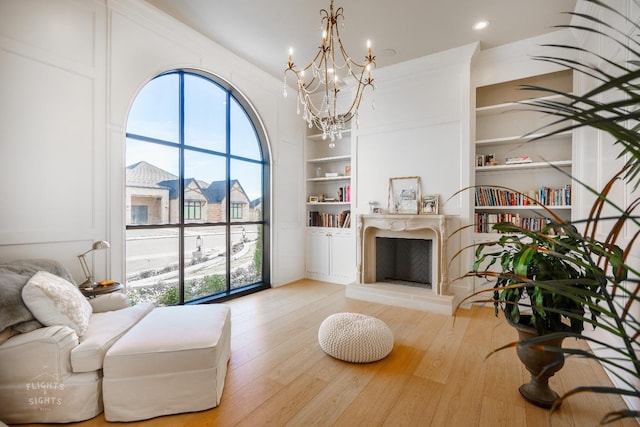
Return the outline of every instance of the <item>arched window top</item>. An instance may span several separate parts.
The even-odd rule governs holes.
[[[154,78],[141,89],[130,110],[127,126],[127,133],[172,143],[182,143],[186,146],[261,161],[265,160],[263,153],[263,146],[253,119],[247,112],[248,102],[242,102],[244,97],[237,97],[237,91],[216,81],[213,76],[207,76],[191,71],[178,70],[164,73]],[[267,136],[261,133],[262,141]]]

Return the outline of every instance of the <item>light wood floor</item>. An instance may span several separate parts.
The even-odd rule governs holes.
[[[170,416],[121,425],[135,427],[274,426],[497,426],[549,426],[548,412],[525,402],[518,393],[518,386],[528,379],[528,374],[518,361],[514,350],[503,351],[485,360],[489,350],[516,339],[515,331],[501,319],[496,319],[491,308],[461,309],[456,318],[344,298],[344,286],[310,281],[303,281],[230,301],[232,320],[232,354],[220,407],[203,412]],[[328,315],[344,311],[358,312],[381,318],[391,327],[395,338],[394,350],[386,359],[370,364],[351,364],[331,358],[320,349],[317,339],[318,326]],[[595,426],[605,411],[625,405],[620,398],[582,394],[574,397],[552,417],[552,426]],[[580,384],[611,384],[599,365],[581,359],[568,359],[563,369],[551,381],[553,388],[560,393]],[[114,426],[101,415],[91,420],[68,425],[82,427]],[[633,419],[613,426],[638,426]],[[577,341],[564,343],[579,346]]]

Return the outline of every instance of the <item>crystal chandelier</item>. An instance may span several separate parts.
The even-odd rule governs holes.
[[[297,83],[297,111],[299,115],[302,107],[302,116],[310,128],[314,126],[321,130],[323,139],[330,138],[332,143],[336,138],[340,139],[346,124],[355,117],[357,122],[358,109],[365,88],[370,86],[374,89],[373,79],[371,75],[372,69],[375,65],[375,58],[371,52],[370,41],[367,41],[367,54],[364,59],[364,64],[353,61],[344,48],[339,32],[339,24],[344,26],[343,8],[339,7],[334,11],[333,0],[331,0],[329,12],[325,9],[320,9],[322,34],[322,43],[317,53],[310,63],[302,68],[296,68],[293,59],[293,50],[289,51],[288,65],[284,73],[284,96],[287,96],[286,85],[287,71],[295,75]],[[346,77],[352,77],[357,84],[354,97],[349,108],[345,111],[338,111],[338,97],[340,90],[341,76]],[[318,105],[312,101],[320,101]]]

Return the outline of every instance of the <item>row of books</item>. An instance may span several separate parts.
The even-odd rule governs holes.
[[[543,186],[540,190],[535,193],[535,199],[540,203],[547,206],[571,206],[571,184],[566,184],[563,188],[557,189],[548,188]]]
[[[326,213],[315,211],[309,211],[308,225],[313,227],[346,228],[350,227],[351,223],[351,215],[350,210],[346,210],[342,212],[337,214]]]
[[[562,188],[557,189],[549,188],[544,186],[537,190],[531,190],[528,194],[492,187],[477,187],[475,191],[475,206],[526,206],[535,204],[532,199],[545,206],[571,206],[571,184],[567,184]]]
[[[502,213],[476,213],[475,218],[475,231],[478,233],[499,233],[493,229],[493,224],[504,222],[510,222],[524,229],[532,231],[541,231],[543,227],[548,224],[548,219],[537,217],[522,217],[518,214]],[[550,231],[550,234],[555,234],[555,231]]]
[[[481,233],[496,233],[497,231],[493,230],[492,226],[497,223],[506,222],[510,222],[523,228],[533,231],[540,231],[545,224],[546,226],[546,219],[538,217],[533,218],[529,217],[521,217],[517,214],[503,213],[485,213],[477,212],[475,222],[476,232]]]

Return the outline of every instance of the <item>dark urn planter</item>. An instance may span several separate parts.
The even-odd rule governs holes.
[[[544,346],[561,348],[564,337],[560,337],[543,342],[531,345],[526,345],[518,344],[516,350],[519,358],[531,375],[531,379],[529,383],[521,385],[519,389],[520,393],[526,400],[535,405],[545,408],[550,408],[559,395],[549,387],[548,379],[561,369],[564,364],[564,354],[560,352],[544,350],[539,347]],[[519,341],[530,339],[538,336],[535,329],[529,326],[511,323],[517,329],[519,336]]]

